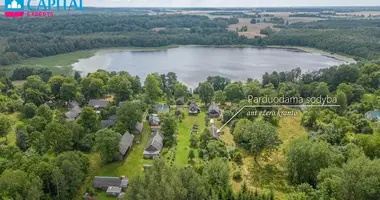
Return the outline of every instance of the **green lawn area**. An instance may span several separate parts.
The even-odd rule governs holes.
[[[12,127],[10,132],[4,137],[0,138],[0,142],[4,142],[7,141],[8,145],[16,145],[16,139],[15,128],[17,123],[22,123],[22,121],[20,121],[20,113],[15,113],[11,114],[8,114],[9,119],[11,119]]]
[[[185,118],[178,126],[177,147],[176,155],[174,164],[179,167],[180,167],[184,166],[188,164],[188,155],[191,148],[190,147],[190,140],[191,132],[193,125],[198,125],[199,127],[198,132],[198,136],[202,133],[205,127],[205,112],[201,112],[198,116],[189,116],[188,113],[188,109],[184,107],[183,111],[185,114]],[[192,150],[196,151],[196,148]]]

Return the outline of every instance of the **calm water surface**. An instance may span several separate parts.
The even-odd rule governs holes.
[[[298,52],[280,49],[235,48],[218,48],[196,47],[181,47],[160,51],[100,50],[95,56],[85,59],[80,59],[78,63],[73,64],[74,69],[80,71],[84,74],[90,73],[99,69],[103,69],[109,71],[127,71],[133,75],[138,75],[143,81],[148,74],[155,72],[161,74],[169,72],[175,72],[181,82],[185,83],[191,87],[196,87],[198,83],[206,80],[208,76],[214,76],[219,75],[223,77],[227,77],[233,80],[245,80],[248,78],[260,79],[265,72],[279,71],[285,71],[300,67],[303,72],[325,68],[330,66],[344,64],[345,62],[317,54]]]

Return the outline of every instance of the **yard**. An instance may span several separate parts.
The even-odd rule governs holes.
[[[178,130],[179,132],[177,138],[176,155],[175,160],[174,162],[175,166],[181,167],[187,165],[188,163],[188,157],[189,153],[192,148],[190,148],[190,138],[193,125],[197,125],[199,126],[198,131],[198,136],[202,133],[205,127],[205,112],[201,112],[198,116],[189,116],[188,113],[188,109],[184,107],[183,112],[185,113],[185,117],[182,122],[178,124]],[[196,149],[192,149],[196,152],[197,152]]]

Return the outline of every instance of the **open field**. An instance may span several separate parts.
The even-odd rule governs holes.
[[[233,24],[229,25],[228,29],[232,31],[236,30],[236,28],[243,28],[241,27],[246,26],[248,27],[248,31],[246,32],[239,32],[239,35],[243,35],[249,38],[253,38],[256,36],[264,37],[267,35],[264,35],[260,34],[260,30],[261,30],[267,27],[270,27],[275,30],[277,31],[281,30],[278,28],[274,28],[274,24],[270,23],[264,23],[252,24],[250,23],[251,19],[252,18],[239,18],[239,23],[237,24]]]

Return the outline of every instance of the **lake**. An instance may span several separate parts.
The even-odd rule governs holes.
[[[250,48],[222,48],[200,47],[190,47],[186,46],[182,47],[156,51],[107,50],[100,50],[92,57],[84,59],[80,59],[77,63],[73,64],[74,69],[80,71],[84,74],[90,73],[99,69],[103,69],[109,71],[127,71],[133,75],[138,75],[143,81],[148,74],[155,72],[161,74],[171,72],[177,73],[178,80],[193,88],[197,86],[199,82],[205,81],[208,76],[220,76],[229,78],[234,81],[241,80],[247,80],[247,78],[260,79],[265,72],[271,73],[273,71],[281,72],[290,70],[299,67],[305,72],[342,64],[346,62],[318,54],[271,48],[264,49]]]

